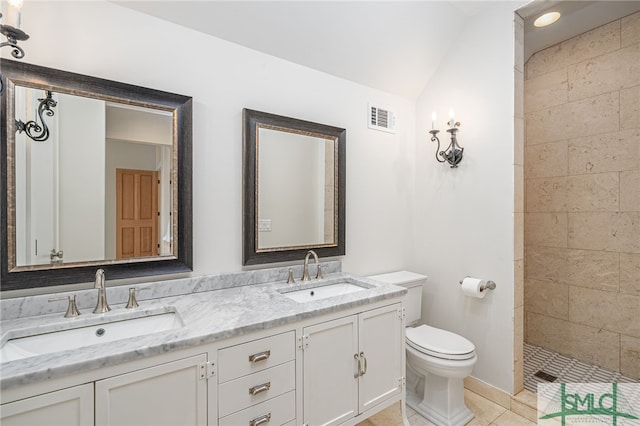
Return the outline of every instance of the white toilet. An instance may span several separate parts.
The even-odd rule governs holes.
[[[464,425],[475,417],[464,403],[464,390],[463,379],[470,374],[477,360],[474,345],[467,339],[454,333],[426,325],[413,326],[418,324],[421,316],[422,286],[427,281],[427,276],[405,271],[402,271],[368,277],[383,282],[406,287],[409,291],[406,300],[406,327],[407,404],[434,424],[450,426]]]

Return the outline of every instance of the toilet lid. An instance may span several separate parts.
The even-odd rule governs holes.
[[[415,349],[426,354],[445,359],[469,359],[474,355],[475,347],[470,341],[463,337],[451,332],[426,325],[406,329],[406,337],[407,343]]]

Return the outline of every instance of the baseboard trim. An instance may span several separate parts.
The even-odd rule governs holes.
[[[464,380],[464,387],[469,390],[507,409],[511,410],[511,395],[504,391],[478,379],[472,376],[467,376]]]

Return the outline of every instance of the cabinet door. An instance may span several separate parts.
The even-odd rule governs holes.
[[[358,396],[357,362],[354,357],[357,353],[357,316],[352,316],[307,327],[303,329],[303,340],[305,344],[303,355],[303,423],[314,426],[327,425],[337,425],[357,415]]]
[[[48,425],[53,426],[83,426],[93,424],[94,409],[93,404],[93,383],[70,388],[2,405],[1,410],[1,425],[6,426],[16,425],[25,426],[31,425],[36,426]]]
[[[361,353],[366,361],[366,373],[360,377],[359,406],[359,412],[361,413],[390,397],[400,394],[402,390],[401,382],[403,374],[402,364],[404,351],[403,330],[404,323],[400,314],[401,304],[395,304],[359,314],[359,348]]]
[[[200,378],[200,364],[207,361],[206,353],[99,381],[95,383],[96,413],[96,426],[146,426],[178,425],[182,426],[195,425],[207,425],[207,380]]]

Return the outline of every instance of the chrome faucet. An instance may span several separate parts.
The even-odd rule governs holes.
[[[302,281],[309,281],[310,279],[308,268],[308,264],[310,256],[313,256],[315,264],[317,265],[317,270],[316,279],[322,279],[321,267],[318,263],[318,257],[316,253],[312,250],[309,250],[305,257],[304,262]]]
[[[110,311],[111,309],[108,304],[106,295],[105,278],[105,271],[102,269],[97,269],[95,276],[95,281],[94,288],[98,289],[98,297],[96,306],[93,313],[105,313]]]

